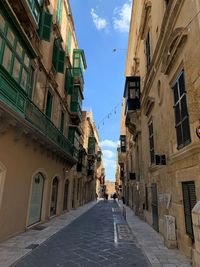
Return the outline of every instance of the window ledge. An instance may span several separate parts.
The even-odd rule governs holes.
[[[169,163],[170,165],[178,161],[194,155],[195,154],[200,153],[200,142],[194,142],[196,143],[191,143],[183,148],[172,154],[169,158]]]
[[[149,166],[149,170],[150,172],[154,172],[164,167],[166,167],[166,165],[157,165],[153,164]]]

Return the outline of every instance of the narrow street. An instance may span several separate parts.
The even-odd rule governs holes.
[[[124,218],[117,204],[112,201],[101,201],[86,213],[85,213],[68,226],[64,228],[48,240],[38,247],[34,249],[26,256],[13,265],[11,267],[53,267],[88,266],[132,266],[143,267],[150,266],[146,257],[142,251]]]

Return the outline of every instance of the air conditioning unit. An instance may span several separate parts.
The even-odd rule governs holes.
[[[132,180],[136,180],[136,173],[129,173],[129,179]]]
[[[155,155],[155,164],[158,165],[166,165],[166,156],[164,155]]]

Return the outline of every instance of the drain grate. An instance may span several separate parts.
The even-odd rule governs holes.
[[[32,228],[34,230],[40,231],[46,229],[48,227],[39,225]]]
[[[32,250],[39,246],[39,244],[31,244],[24,249],[31,249]]]

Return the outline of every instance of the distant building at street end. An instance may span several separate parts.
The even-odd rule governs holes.
[[[114,182],[107,180],[105,181],[106,191],[106,192],[109,196],[110,198],[116,191],[115,186],[115,182]]]

